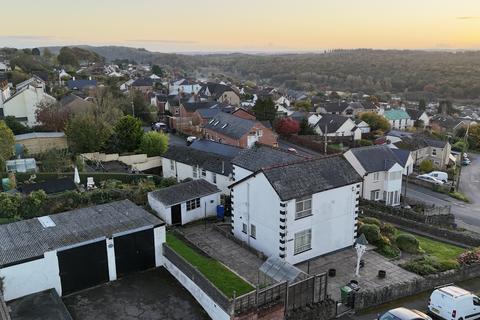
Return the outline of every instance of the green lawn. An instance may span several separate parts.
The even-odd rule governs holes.
[[[439,241],[433,240],[429,238],[418,235],[413,235],[418,239],[421,250],[422,248],[425,252],[425,253],[436,258],[440,261],[456,261],[458,255],[467,250],[466,249]],[[407,233],[405,232],[399,232],[402,233]]]
[[[252,291],[255,288],[232,272],[221,263],[213,259],[207,257],[201,254],[171,233],[167,233],[166,239],[169,246],[177,253],[194,266],[209,280],[221,291],[229,298],[233,298],[233,292],[236,291],[236,297]]]

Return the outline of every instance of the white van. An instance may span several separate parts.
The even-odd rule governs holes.
[[[480,318],[480,299],[472,293],[456,286],[451,285],[439,288],[433,291],[430,297],[428,307],[429,311],[434,315],[446,320],[471,320]]]
[[[444,182],[445,184],[448,180],[448,174],[445,172],[437,171],[433,171],[427,174],[428,176],[436,178],[436,179]]]

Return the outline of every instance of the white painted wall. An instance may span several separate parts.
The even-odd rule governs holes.
[[[155,266],[157,267],[162,266],[164,265],[163,246],[163,245],[166,241],[166,229],[165,225],[154,228],[154,236],[155,258]]]
[[[233,168],[234,176],[234,180],[237,181],[238,181],[253,173],[253,172],[238,166],[234,165]]]
[[[49,289],[54,288],[61,297],[62,292],[61,287],[61,282],[59,274],[59,266],[56,251],[45,252],[45,253],[43,258],[0,269],[0,277],[4,278],[4,296],[6,301],[12,300],[21,297]]]
[[[199,287],[179,269],[171,262],[165,257],[165,260],[164,266],[192,295],[208,314],[213,320],[231,320],[230,315],[226,312],[219,306]]]
[[[162,158],[162,169],[163,177],[167,178],[171,177],[176,178],[178,182],[182,181],[188,178],[194,179],[193,174],[194,167],[190,165],[173,160],[173,164],[174,168],[171,168],[171,160],[166,158]],[[206,170],[206,175],[202,177],[201,170],[201,166],[197,168],[197,179],[203,179],[217,186],[222,192],[222,194],[230,195],[230,191],[228,187],[232,182],[233,184],[233,179],[226,175],[221,174]],[[216,179],[215,183],[213,176],[215,175]]]
[[[34,126],[38,124],[36,120],[36,115],[37,105],[42,102],[53,103],[57,102],[55,98],[45,93],[42,88],[29,85],[27,89],[24,90],[20,93],[14,96],[9,100],[4,103],[3,107],[5,116],[13,116],[19,118],[26,117],[27,119],[26,125],[30,126]]]
[[[355,221],[356,215],[355,210],[357,199],[356,191],[360,189],[360,184],[354,184],[314,194],[312,198],[312,215],[295,221],[295,200],[288,201],[285,209],[287,213],[286,218],[286,253],[285,261],[294,264],[353,245],[355,232]],[[249,179],[233,188],[233,232],[236,237],[268,256],[274,256],[278,257],[280,253],[280,210],[285,210],[280,206],[281,200],[262,172],[254,178]],[[294,233],[312,228],[312,249],[294,256]],[[251,237],[251,224],[256,226],[256,238]],[[247,233],[242,232],[244,222],[248,227]]]
[[[216,216],[216,208],[220,203],[220,192],[200,198],[200,207],[187,211],[186,202],[181,203],[182,224],[186,224],[194,221],[203,219],[206,217],[211,217]],[[171,206],[166,206],[152,196],[150,192],[147,196],[150,207],[155,211],[160,218],[170,225],[172,224],[171,213]]]
[[[107,238],[106,241],[107,258],[109,275],[109,280],[112,281],[117,280],[116,262],[115,257],[114,239],[112,238]]]

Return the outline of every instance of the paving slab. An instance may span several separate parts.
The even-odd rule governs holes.
[[[340,288],[344,286],[352,280],[357,280],[361,289],[367,290],[379,288],[389,285],[411,281],[422,278],[420,276],[403,269],[379,254],[369,249],[362,258],[365,262],[365,266],[360,269],[360,277],[355,275],[357,256],[354,248],[349,248],[338,252],[310,260],[310,262],[303,262],[295,266],[306,272],[309,270],[310,274],[317,274],[327,272],[331,268],[336,269],[336,277],[328,277],[328,292],[334,300],[340,301]],[[387,275],[384,279],[378,277],[378,270],[385,270]]]

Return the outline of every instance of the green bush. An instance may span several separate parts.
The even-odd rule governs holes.
[[[381,223],[379,219],[371,217],[362,217],[361,220],[362,223],[367,224],[372,224],[377,226],[380,227],[382,223]]]
[[[369,224],[365,223],[359,228],[358,232],[359,236],[360,234],[364,234],[368,242],[372,244],[376,244],[380,242],[382,237],[381,238],[380,230],[379,226],[374,224]]]
[[[420,258],[412,260],[400,266],[409,271],[423,276],[437,273],[458,268],[458,264],[454,261],[441,261],[431,256],[425,256]]]
[[[381,223],[380,230],[381,234],[387,237],[390,241],[394,241],[395,240],[395,236],[397,232],[397,230],[392,224],[388,223],[383,223],[382,225]]]
[[[369,140],[364,139],[360,139],[362,140],[358,140],[360,141],[358,142],[360,146],[369,146],[373,145],[373,142]]]
[[[413,235],[409,234],[401,234],[397,236],[396,240],[396,244],[400,250],[405,251],[405,252],[414,254],[419,252],[420,251],[419,242]]]
[[[382,255],[388,258],[395,258],[399,256],[400,252],[400,251],[397,247],[390,245],[384,245],[386,246],[379,247],[376,251]]]
[[[432,161],[428,159],[424,159],[420,164],[420,171],[423,172],[427,172],[427,173],[432,171],[433,169],[434,171],[434,166]]]

